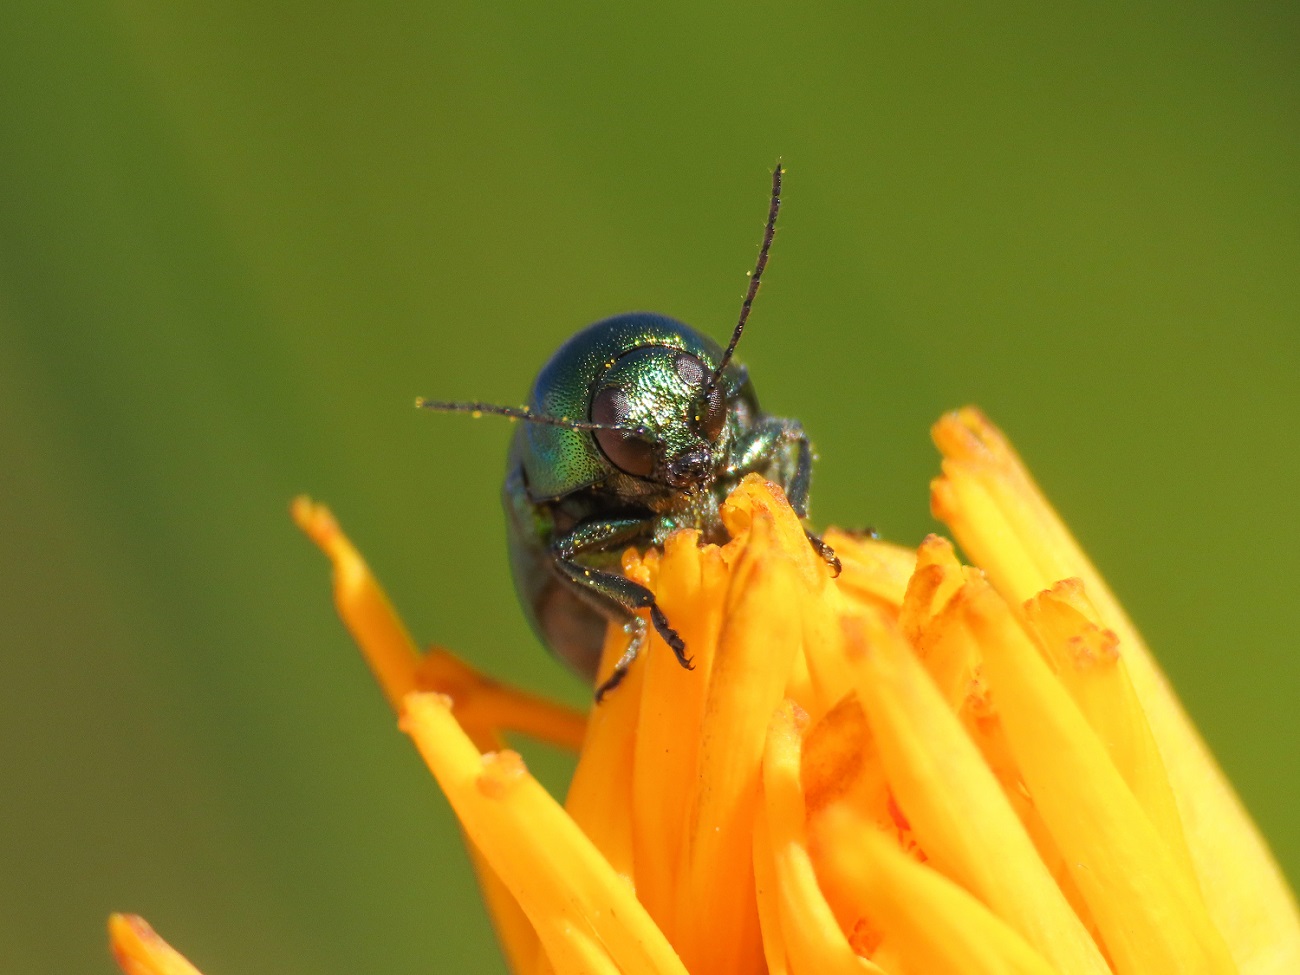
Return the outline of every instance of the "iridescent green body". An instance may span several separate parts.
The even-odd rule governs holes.
[[[632,637],[631,649],[600,693],[618,683],[639,646],[645,629],[636,611],[648,608],[653,624],[686,667],[690,664],[684,646],[648,591],[617,572],[620,553],[629,545],[659,545],[675,529],[696,528],[705,542],[726,541],[718,507],[743,476],[754,471],[781,484],[799,516],[806,514],[812,448],[798,421],[763,415],[745,369],[733,360],[711,384],[724,352],[715,342],[674,319],[647,313],[630,313],[597,322],[568,339],[538,374],[528,404],[533,414],[608,426],[597,430],[520,422],[511,443],[503,495],[512,570],[520,601],[535,631],[552,652],[589,679],[595,672],[608,621],[625,625]],[[812,543],[834,565],[834,554],[811,534]]]

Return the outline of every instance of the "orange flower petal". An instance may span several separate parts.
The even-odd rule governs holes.
[[[860,904],[891,934],[890,949],[901,959],[906,971],[938,975],[1052,975],[1056,971],[1008,926],[971,895],[939,874],[903,854],[892,840],[866,827],[841,809],[828,815],[825,827],[826,839],[840,854],[827,862],[838,884],[852,891]]]
[[[390,703],[396,711],[406,693],[418,689],[439,691],[453,698],[460,721],[481,748],[497,747],[499,731],[516,731],[564,747],[578,749],[585,733],[585,718],[580,713],[491,680],[444,651],[436,649],[423,656],[370,569],[326,506],[301,495],[290,506],[295,523],[327,555],[333,566],[334,597],[338,613],[361,650]]]
[[[442,693],[453,699],[456,718],[481,748],[494,746],[500,732],[512,732],[575,751],[581,748],[586,732],[586,716],[578,711],[494,680],[443,649],[434,646],[419,661],[414,676],[416,689]]]
[[[832,527],[823,535],[824,539],[835,551],[841,561],[842,571],[837,581],[839,588],[852,592],[858,599],[874,600],[896,609],[901,605],[906,588],[916,563],[917,555],[913,549],[874,539],[860,537]]]
[[[754,971],[762,962],[752,878],[753,864],[751,833],[759,779],[759,765],[769,718],[784,696],[786,680],[799,647],[799,620],[788,613],[771,612],[799,582],[797,569],[776,550],[778,524],[769,509],[754,506],[745,549],[733,571],[725,619],[707,693],[703,738],[699,747],[699,782],[704,784],[691,807],[679,876],[676,923],[677,943],[687,966],[697,973]],[[736,896],[717,897],[719,878],[725,878]]]
[[[126,975],[200,975],[199,971],[160,937],[143,918],[136,915],[112,914],[109,919],[110,948],[119,966]]]
[[[407,696],[402,721],[472,839],[532,922],[556,972],[588,970],[588,966],[636,975],[685,975],[685,968],[637,900],[632,890],[545,790],[527,773],[520,758],[510,751],[481,755],[453,718],[448,700],[438,694],[418,693]],[[607,955],[614,968],[605,969],[596,946]]]
[[[531,970],[539,954],[539,939],[536,931],[514,897],[472,841],[466,838],[466,844],[493,929],[512,972],[521,973]]]
[[[846,623],[852,647],[856,647],[857,691],[869,721],[893,792],[919,844],[936,867],[973,893],[1065,974],[1108,975],[1109,967],[1059,890],[994,777],[943,697],[899,636],[884,627],[869,633]],[[826,849],[838,851],[832,842]]]
[[[777,891],[778,917],[784,942],[789,945],[790,969],[796,975],[860,975],[864,972],[880,972],[879,968],[857,955],[842,932],[819,887],[807,845],[804,797],[800,778],[801,754],[800,722],[808,719],[796,712],[796,705],[787,700],[776,712],[769,727],[763,765],[763,804],[758,811],[759,823],[755,830],[755,855],[770,858]]]
[[[1242,970],[1253,974],[1300,972],[1300,912],[1285,880],[1258,831],[1177,700],[1135,628],[1083,552],[1043,496],[1004,437],[975,409],[966,409],[943,417],[932,434],[944,457],[943,474],[931,487],[934,514],[948,524],[964,550],[985,570],[1004,597],[1017,605],[1061,579],[1080,577],[1105,626],[1117,633],[1125,653],[1132,684],[1146,715],[1172,786],[1186,837],[1209,912]]]
[[[716,652],[730,571],[721,548],[714,546],[699,547],[696,532],[679,532],[665,542],[657,599],[667,618],[680,624],[678,630],[695,662],[694,671],[682,668],[669,648],[655,634],[637,666],[644,671],[632,769],[633,774],[631,816],[635,819],[635,835],[638,896],[670,939],[674,938],[678,893],[678,871],[683,858],[682,846],[688,827],[688,812],[696,800],[700,743],[710,674]]]
[[[757,901],[764,955],[767,966],[767,975],[788,975],[791,971],[784,937],[780,903],[780,895],[772,853],[772,846],[765,812],[760,808],[754,827],[754,869]]]
[[[900,627],[938,688],[955,711],[967,698],[974,670],[978,663],[978,651],[969,633],[960,620],[960,607],[955,605],[963,591],[967,573],[954,554],[951,543],[932,534],[923,541],[917,552],[917,567],[909,583],[900,616]]]
[[[1207,912],[1194,878],[1187,876],[1130,791],[1093,732],[1001,598],[986,586],[967,603],[968,618],[983,651],[984,665],[1006,733],[1025,782],[1096,921],[1118,973],[1185,972],[1236,972],[1236,967]]]
[[[639,711],[640,687],[645,677],[644,668],[634,666],[624,681],[591,715],[588,726],[588,738],[568,790],[566,809],[573,820],[601,853],[613,869],[630,883],[635,875],[634,821],[627,812],[633,808],[632,781]],[[610,628],[602,658],[611,665],[625,650],[626,638],[618,629]],[[611,810],[621,811],[611,816]]]
[[[412,638],[364,560],[343,532],[328,508],[300,495],[291,504],[291,513],[296,524],[329,558],[333,566],[334,599],[340,616],[362,652],[394,711],[398,710],[404,696],[415,688],[415,672],[420,660],[420,654]]]
[[[1173,793],[1145,715],[1134,691],[1114,633],[1100,625],[1079,579],[1064,580],[1025,603],[1025,613],[1060,681],[1098,737],[1111,760],[1188,877],[1195,875]]]

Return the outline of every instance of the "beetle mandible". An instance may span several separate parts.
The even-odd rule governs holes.
[[[527,407],[513,408],[484,403],[417,400],[417,406],[448,412],[503,415],[520,421],[511,442],[502,496],[513,579],[522,605],[535,632],[554,654],[590,680],[595,678],[607,623],[624,625],[630,644],[596,694],[597,702],[622,681],[646,638],[642,609],[683,667],[693,668],[685,644],[657,604],[653,592],[618,573],[620,551],[630,545],[660,545],[675,529],[694,528],[705,543],[727,541],[718,507],[744,475],[756,471],[781,485],[797,515],[806,518],[812,460],[812,446],[798,421],[763,414],[745,368],[733,359],[768,259],[781,202],[783,169],[779,161],[773,174],[769,210],[760,252],[727,349],[679,321],[653,313],[628,313],[601,320],[578,332],[561,346],[536,376]],[[838,575],[839,561],[829,546],[809,530],[808,541]]]

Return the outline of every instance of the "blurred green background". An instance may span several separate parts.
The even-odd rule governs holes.
[[[765,213],[770,165],[781,154],[790,170],[780,235],[742,353],[770,410],[803,419],[819,446],[813,515],[913,544],[930,529],[926,484],[937,468],[926,427],[945,408],[976,401],[1004,427],[1127,604],[1292,877],[1300,876],[1295,590],[1300,578],[1296,420],[1300,402],[1300,33],[1294,6],[1219,3],[1079,6],[1066,13],[1013,3],[975,13],[960,5],[465,4],[10,0],[0,12],[0,721],[0,955],[8,972],[108,972],[103,922],[109,909],[139,910],[211,974],[501,970],[448,809],[395,726],[329,606],[326,563],[289,524],[287,501],[302,490],[331,503],[422,640],[440,640],[495,674],[580,704],[586,693],[535,645],[513,603],[496,503],[508,424],[416,413],[415,394],[520,402],[538,365],[576,327],[619,310],[658,309],[724,337],[734,321]],[[532,749],[528,758],[558,788],[566,760]]]

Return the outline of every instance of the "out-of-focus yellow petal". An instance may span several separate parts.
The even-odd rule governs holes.
[[[576,751],[581,748],[586,732],[586,717],[581,712],[492,679],[442,648],[433,647],[424,654],[417,665],[414,677],[415,688],[445,694],[453,700],[456,718],[481,748],[499,732],[519,733],[540,741]]]
[[[119,966],[126,975],[201,975],[197,969],[158,935],[141,916],[125,914],[112,914],[109,919],[110,948]]]
[[[333,567],[334,597],[338,613],[361,650],[390,703],[396,711],[405,695],[413,690],[432,690],[452,697],[459,720],[481,748],[497,747],[499,731],[516,731],[564,747],[578,749],[585,733],[585,718],[578,712],[490,679],[440,648],[422,655],[370,569],[327,507],[301,495],[291,504],[291,513],[298,527],[327,555]]]
[[[332,563],[335,604],[341,618],[361,650],[394,710],[398,710],[405,695],[416,688],[414,674],[421,657],[416,645],[362,557],[343,532],[328,508],[300,495],[291,504],[291,513],[296,524],[325,553]]]
[[[852,621],[845,624],[855,655],[857,692],[872,728],[891,789],[918,842],[935,867],[972,892],[1065,975],[1108,975],[1109,967],[1048,872],[988,767],[943,697],[897,633],[883,626],[869,633]],[[838,847],[832,843],[825,846],[838,858]]]
[[[1187,876],[1163,837],[1159,835],[1112,763],[1098,739],[1001,598],[987,586],[967,603],[968,617],[983,650],[984,665],[1011,746],[1027,786],[1098,925],[1116,969],[1121,975],[1146,975],[1151,972],[1224,973],[1237,971],[1223,941],[1208,914],[1193,876]]]
[[[600,956],[587,942],[601,946],[616,970],[631,975],[686,975],[681,962],[636,899],[634,893],[562,809],[528,773],[512,751],[481,755],[453,718],[448,700],[438,694],[416,693],[406,698],[402,723],[444,791],[469,835],[531,920],[557,972],[582,970]]]
[[[870,538],[866,538],[836,529],[828,529],[823,538],[835,551],[841,561],[842,571],[837,581],[840,588],[849,591],[860,600],[876,600],[883,606],[896,609],[900,606],[917,559],[916,553],[913,549]]]
[[[532,970],[539,955],[539,939],[536,931],[514,897],[472,841],[467,839],[466,844],[492,926],[511,971],[521,974]]]
[[[1293,896],[1261,836],[1177,700],[1141,638],[1106,585],[1039,490],[1004,437],[975,409],[966,409],[946,416],[935,425],[932,436],[944,456],[943,475],[932,484],[932,509],[951,528],[959,543],[1009,601],[1018,604],[1065,578],[1081,578],[1102,622],[1118,635],[1133,686],[1145,712],[1173,789],[1187,842],[1210,914],[1243,972],[1273,975],[1300,971],[1300,916]]]
[[[893,935],[892,948],[906,967],[905,971],[933,975],[1051,975],[1056,971],[1018,935],[970,894],[938,873],[904,855],[891,840],[872,830],[862,828],[855,818],[836,812],[828,814],[825,830],[827,840],[839,853],[827,862],[837,884],[852,891],[857,900]]]
[[[771,850],[771,840],[765,813],[761,808],[753,830],[755,884],[764,955],[767,966],[767,975],[790,975],[788,952],[784,936],[776,871]]]
[[[776,922],[780,924],[779,939],[787,945],[791,971],[796,975],[857,975],[880,972],[879,968],[856,954],[838,925],[819,887],[808,851],[805,822],[806,813],[800,773],[801,759],[800,717],[793,702],[787,701],[776,712],[769,727],[763,765],[763,803],[758,812],[759,822],[755,830],[755,858],[770,858],[776,888]]]

